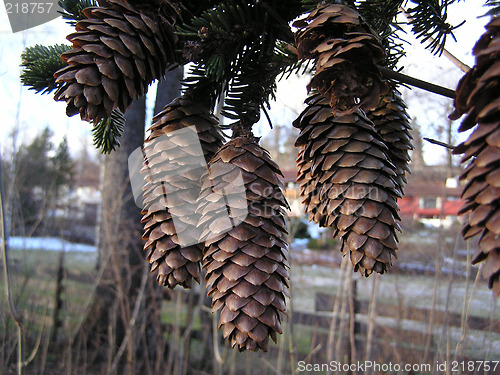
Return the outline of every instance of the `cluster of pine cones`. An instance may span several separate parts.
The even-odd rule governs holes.
[[[392,264],[398,245],[396,230],[400,230],[397,199],[401,197],[406,180],[411,144],[410,125],[404,102],[396,90],[389,94],[389,89],[383,81],[377,65],[385,56],[383,48],[375,34],[357,13],[348,7],[335,4],[321,4],[305,18],[294,23],[299,29],[296,34],[296,43],[299,57],[316,58],[316,72],[308,87],[319,90],[306,100],[307,107],[293,124],[301,130],[295,146],[300,147],[297,163],[301,194],[310,219],[321,226],[333,228],[335,237],[341,237],[341,250],[345,256],[350,256],[355,271],[359,270],[363,275],[368,276],[373,272],[384,273]]]
[[[190,289],[193,280],[200,281],[200,261],[206,271],[205,277],[214,312],[221,308],[219,326],[232,345],[240,349],[267,350],[269,336],[276,342],[276,333],[281,333],[281,318],[286,312],[285,297],[289,283],[286,235],[286,211],[288,205],[284,197],[279,167],[270,159],[268,152],[258,145],[258,139],[249,134],[237,136],[223,145],[223,136],[217,128],[217,121],[208,108],[186,95],[169,104],[154,118],[151,133],[145,143],[146,164],[144,169],[147,183],[144,188],[144,229],[145,248],[149,251],[148,259],[152,264],[152,270],[158,270],[157,281],[170,288],[180,285]],[[188,128],[196,131],[197,137],[181,137],[177,131]],[[207,162],[208,168],[202,175],[199,163],[200,157]],[[173,215],[178,220],[174,224]]]
[[[193,280],[200,281],[203,266],[213,309],[221,311],[219,326],[232,345],[240,349],[267,350],[269,336],[276,342],[276,334],[281,332],[280,322],[286,313],[285,300],[289,283],[286,235],[286,207],[280,170],[250,131],[238,132],[226,144],[209,107],[187,93],[166,106],[154,119],[144,150],[147,155],[143,215],[145,248],[159,283],[171,288],[177,285],[190,289]],[[292,124],[301,130],[295,145],[301,149],[297,161],[300,190],[309,218],[321,226],[334,228],[334,236],[341,238],[341,251],[352,260],[354,270],[368,277],[373,272],[384,273],[392,265],[398,245],[398,200],[403,194],[411,147],[410,121],[400,94],[383,81],[378,67],[385,59],[384,49],[375,33],[355,11],[344,5],[320,3],[315,10],[294,24],[298,29],[295,35],[298,59],[315,59],[316,69],[309,86],[313,93],[306,101],[307,107]],[[168,66],[175,63],[175,26],[182,16],[182,9],[173,9],[165,3],[155,12],[135,1],[108,0],[82,11],[87,18],[76,23],[76,32],[68,36],[74,48],[61,57],[69,65],[55,74],[61,85],[54,99],[67,101],[67,115],[80,114],[82,119],[95,122],[110,116],[113,109],[127,110],[135,96],[144,94],[150,82],[162,76]],[[466,238],[481,233],[480,250],[474,261],[486,259],[487,271],[496,294],[500,294],[499,201],[500,177],[496,166],[500,158],[498,103],[498,39],[500,24],[498,19],[491,22],[475,49],[477,63],[458,88],[456,118],[467,112],[462,128],[466,130],[478,124],[470,139],[456,149],[471,161],[462,177],[470,180],[463,195],[467,203],[462,212],[472,211],[471,219],[463,231]],[[182,129],[195,131],[202,149],[175,134]],[[201,158],[208,164],[208,172],[201,174],[198,165],[189,164]],[[239,199],[243,190],[246,199]]]

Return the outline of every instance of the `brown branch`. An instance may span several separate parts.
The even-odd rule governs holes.
[[[430,92],[450,98],[454,99],[456,95],[454,90],[437,85],[415,78],[409,76],[392,70],[385,67],[380,66],[378,67],[384,78],[388,79],[392,79]]]
[[[444,147],[448,149],[453,149],[456,147],[453,145],[449,145],[451,144],[446,143],[433,139],[425,137],[424,138],[422,138],[430,143],[438,145]]]

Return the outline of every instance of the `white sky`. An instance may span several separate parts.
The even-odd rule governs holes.
[[[68,118],[65,114],[65,103],[53,101],[53,94],[40,95],[21,86],[19,79],[20,69],[20,55],[24,48],[38,43],[47,45],[65,42],[65,36],[72,32],[72,28],[64,23],[60,18],[24,32],[12,34],[4,6],[0,6],[0,86],[1,92],[0,109],[1,119],[0,146],[3,154],[13,149],[13,141],[11,135],[17,124],[19,130],[17,144],[28,141],[45,126],[49,126],[56,134],[55,142],[66,136],[73,150],[79,150],[85,145],[91,145],[90,125],[79,120],[78,116]],[[455,31],[458,43],[449,38],[446,48],[464,62],[472,66],[473,62],[471,50],[475,42],[483,32],[488,17],[476,18],[487,10],[481,7],[483,1],[467,0],[450,7],[448,20],[452,24],[457,24],[465,19],[467,23]],[[415,46],[407,49],[408,58],[401,60],[407,74],[454,89],[462,72],[444,57],[434,57],[417,42],[415,43],[411,34],[407,34],[407,40]],[[271,117],[274,124],[281,125],[290,124],[304,107],[303,102],[307,95],[306,90],[307,76],[280,81],[279,86],[277,103],[272,103]],[[410,115],[417,117],[427,136],[439,138],[439,135],[430,129],[430,125],[445,125],[442,106],[451,103],[451,100],[416,89],[404,93],[409,109]],[[427,161],[433,163],[439,162],[445,154],[439,146],[425,145]],[[267,133],[269,128],[263,115],[262,119],[256,127],[256,134],[261,135]]]

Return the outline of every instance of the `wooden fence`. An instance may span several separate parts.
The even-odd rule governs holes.
[[[475,316],[468,316],[466,320],[459,313],[434,310],[376,302],[375,317],[373,332],[373,340],[370,360],[389,362],[412,363],[434,363],[438,360],[443,361],[452,358],[459,361],[484,360],[485,350],[477,356],[463,353],[454,354],[455,346],[446,348],[446,337],[442,334],[450,329],[460,330],[465,323],[468,330],[488,332],[500,334],[500,320],[486,318]],[[330,294],[316,293],[315,300],[314,312],[306,312],[294,311],[292,317],[292,323],[313,327],[314,332],[314,341],[310,346],[320,348],[315,355],[308,359],[312,363],[325,363],[333,358],[326,358],[326,350],[328,343],[328,332],[331,328],[335,296]],[[353,327],[355,347],[350,340],[350,333],[348,329],[338,333],[339,325],[337,321],[337,335],[343,335],[341,356],[334,359],[346,363],[353,363],[358,360],[365,360],[368,319],[370,308],[369,301],[359,300],[354,292],[352,296],[351,306],[354,306],[354,318],[347,311],[344,317],[347,321],[346,327]],[[356,281],[353,279],[353,291],[356,291]],[[429,329],[429,323],[432,319],[433,329]],[[497,359],[493,353],[489,359],[493,360]],[[479,374],[489,374],[482,370]]]

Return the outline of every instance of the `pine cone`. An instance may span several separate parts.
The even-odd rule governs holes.
[[[373,108],[378,104],[381,95],[388,92],[388,88],[382,80],[381,74],[376,64],[384,60],[385,56],[384,48],[376,35],[358,13],[345,5],[320,3],[307,17],[294,23],[299,29],[295,35],[299,58],[316,58],[316,72],[307,89],[318,89],[323,96],[330,98],[330,104],[336,114],[355,112],[358,108],[369,109]]]
[[[367,117],[374,123],[376,131],[382,138],[388,149],[387,152],[389,159],[396,168],[396,175],[394,178],[400,191],[404,193],[404,187],[407,182],[406,176],[406,172],[410,172],[409,164],[410,160],[409,151],[413,149],[412,142],[412,137],[410,133],[412,129],[409,116],[406,110],[406,105],[403,100],[399,91],[395,90],[391,94],[384,97],[377,108],[371,111],[367,112]]]
[[[400,220],[396,199],[402,196],[395,181],[395,166],[389,161],[387,148],[371,122],[362,111],[341,116],[334,116],[329,106],[328,99],[318,95],[314,95],[305,102],[309,105],[292,125],[301,130],[295,146],[301,147],[297,161],[298,167],[298,181],[310,219],[325,227],[333,226],[335,237],[342,237],[341,250],[345,256],[349,253],[355,271],[359,270],[363,275],[368,276],[373,272],[384,273],[392,264],[392,259],[396,257],[398,239],[395,230],[401,230],[396,220]]]
[[[146,140],[144,151],[146,155],[143,171],[147,172],[143,195],[144,199],[143,214],[145,249],[149,249],[148,261],[153,264],[151,272],[158,271],[157,282],[172,289],[178,284],[186,288],[191,288],[193,277],[198,283],[200,279],[200,264],[203,248],[199,238],[200,232],[196,230],[199,217],[195,212],[202,183],[200,178],[206,170],[206,163],[223,144],[223,137],[217,127],[217,120],[209,113],[209,109],[186,97],[176,99],[168,105],[154,118],[151,133]],[[198,138],[195,133],[181,133],[190,127],[195,127]]]
[[[500,18],[494,18],[486,27],[486,31],[475,45],[473,52],[476,58],[475,66],[460,81],[456,91],[455,111],[449,118],[456,119],[466,112],[466,116],[462,122],[459,131],[465,131],[476,127],[467,140],[455,148],[454,154],[463,154],[462,163],[469,161],[468,165],[462,173],[460,179],[468,181],[463,191],[462,198],[466,202],[459,213],[471,213],[462,231],[464,238],[468,239],[480,234],[478,250],[473,260],[473,265],[485,260],[483,271],[495,296],[500,296],[500,171],[498,167],[500,159]]]
[[[203,267],[207,272],[208,295],[212,297],[212,311],[222,308],[218,327],[223,329],[223,336],[241,351],[246,349],[267,351],[269,336],[276,342],[276,333],[282,333],[280,323],[282,314],[286,314],[285,297],[288,293],[288,280],[287,245],[285,241],[286,227],[286,214],[283,207],[289,208],[282,191],[283,186],[278,177],[281,173],[278,166],[271,160],[267,152],[256,144],[256,138],[237,137],[223,146],[210,162],[210,179],[205,179],[197,210],[202,214],[201,226],[205,229],[201,237],[206,239],[206,248],[203,260]],[[224,220],[228,222],[227,215],[226,202],[230,202],[229,217],[236,226],[224,226]],[[242,179],[238,181],[237,172],[241,172]],[[246,199],[242,200],[241,193],[246,194]]]
[[[61,55],[61,59],[69,65],[54,74],[56,81],[63,84],[55,93],[55,101],[67,101],[67,115],[72,116],[79,113],[83,120],[98,123],[101,119],[109,117],[113,109],[118,108],[123,113],[128,109],[135,97],[144,95],[150,83],[164,75],[167,66],[175,62],[174,50],[177,38],[174,32],[174,26],[177,10],[166,4],[153,12],[151,3],[145,2],[142,8],[136,7],[124,1],[108,0],[106,7],[89,7],[82,11],[87,18],[76,23],[76,32],[68,35],[67,39],[73,43],[73,49]]]

